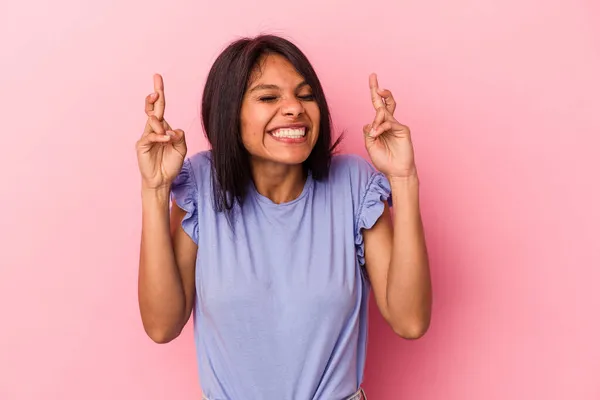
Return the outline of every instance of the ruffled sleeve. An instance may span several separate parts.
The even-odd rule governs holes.
[[[181,171],[173,182],[171,188],[171,196],[176,202],[177,206],[184,210],[186,214],[183,219],[182,226],[184,230],[197,245],[199,237],[198,222],[198,189],[190,159],[189,158],[184,161]]]
[[[379,172],[376,172],[371,175],[365,188],[360,202],[356,219],[355,236],[356,253],[361,266],[365,266],[365,253],[364,246],[363,229],[371,229],[384,211],[384,203],[387,202],[391,207],[391,187],[385,175]]]

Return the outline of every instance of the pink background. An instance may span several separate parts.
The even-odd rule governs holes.
[[[399,102],[398,117],[412,128],[422,180],[423,210],[431,254],[435,294],[433,322],[427,337],[413,343],[395,338],[373,309],[366,385],[370,399],[486,399],[600,399],[600,295],[597,287],[600,280],[600,165],[598,151],[600,144],[600,6],[597,1],[469,0],[329,2],[233,1],[32,1],[7,3],[0,18],[1,47],[0,104],[2,115],[0,274],[0,399],[92,400],[101,399],[200,399],[191,329],[170,345],[155,345],[144,334],[138,313],[136,286],[140,219],[139,182],[134,145],[144,125],[143,99],[152,89],[152,73],[161,72],[165,77],[168,121],[188,132],[190,154],[205,147],[199,120],[199,99],[208,67],[225,44],[239,35],[252,35],[261,31],[281,33],[297,42],[313,61],[329,97],[337,131],[347,130],[344,151],[364,154],[360,128],[373,117],[368,90],[368,73],[378,71],[381,85],[393,90]]]

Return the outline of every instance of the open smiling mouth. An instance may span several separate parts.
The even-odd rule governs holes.
[[[273,138],[277,140],[282,142],[293,143],[298,143],[306,141],[306,134],[307,130],[304,126],[299,128],[284,128],[278,129],[268,132]]]

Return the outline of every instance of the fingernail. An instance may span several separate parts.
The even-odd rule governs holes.
[[[375,135],[376,131],[374,128],[372,128],[369,133],[370,137],[371,136]]]
[[[167,134],[168,135],[172,137],[175,137],[175,132],[171,131],[168,131],[166,132]]]

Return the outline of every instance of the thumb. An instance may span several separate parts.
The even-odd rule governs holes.
[[[372,136],[372,124],[367,124],[363,126],[363,133],[365,137],[365,141],[367,142],[371,142],[375,140],[375,138],[376,137]]]
[[[174,147],[179,150],[186,150],[185,133],[182,129],[177,129],[173,130],[167,131],[167,133],[171,138],[171,142]]]

